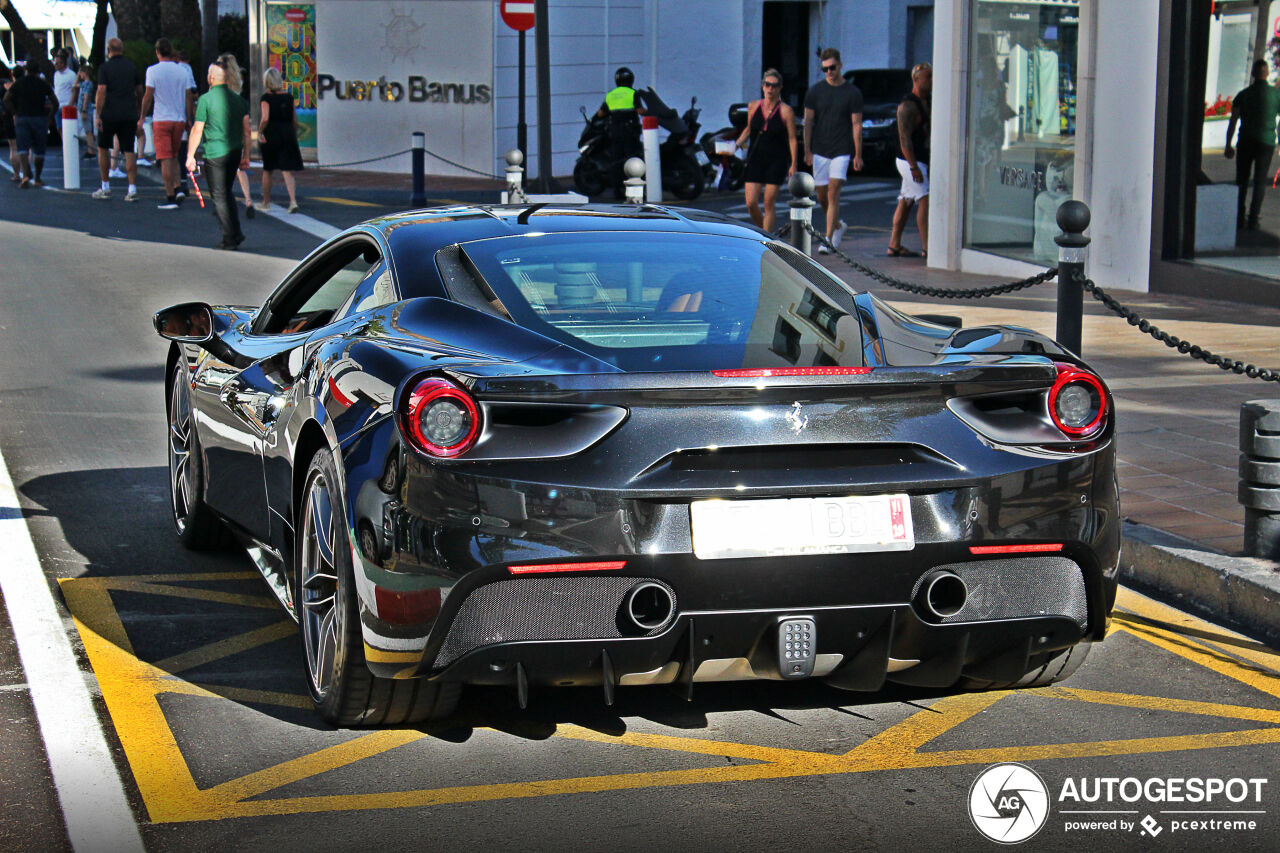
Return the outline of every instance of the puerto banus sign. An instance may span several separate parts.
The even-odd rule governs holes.
[[[388,80],[385,74],[374,80],[339,80],[328,74],[318,74],[316,87],[318,98],[323,101],[327,95],[342,101],[369,101],[430,103],[489,104],[492,100],[492,88],[488,83],[461,83],[430,80],[421,75],[409,75],[404,83],[394,80]]]

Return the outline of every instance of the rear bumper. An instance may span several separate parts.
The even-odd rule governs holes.
[[[963,674],[999,681],[985,672],[994,666],[1012,672],[1032,654],[1103,638],[1114,601],[1121,529],[1112,453],[1110,449],[1084,457],[1063,459],[947,489],[908,489],[917,545],[910,551],[786,557],[702,560],[692,553],[688,501],[629,495],[611,490],[473,477],[411,464],[400,500],[362,501],[357,523],[375,528],[382,553],[365,557],[357,579],[368,662],[383,677],[426,677],[481,684],[600,684],[610,670],[617,684],[777,677],[772,631],[783,616],[811,616],[819,635],[815,673],[874,689],[888,677],[929,686],[948,686]],[[912,603],[923,576],[942,567],[955,570],[984,602],[939,625]],[[639,632],[619,622],[619,609],[627,592],[642,581],[663,584],[675,598],[673,622],[658,632]],[[511,565],[610,560],[626,564],[614,570],[538,576],[543,588],[509,572]],[[973,555],[970,545],[1061,542],[1061,552],[1037,555]]]

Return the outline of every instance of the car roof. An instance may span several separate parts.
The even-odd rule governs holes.
[[[577,204],[551,203],[494,205],[480,204],[452,205],[397,213],[367,221],[363,227],[378,231],[391,243],[407,236],[422,249],[478,239],[528,234],[593,231],[654,231],[710,234],[757,239],[772,236],[752,225],[717,212],[648,204]]]

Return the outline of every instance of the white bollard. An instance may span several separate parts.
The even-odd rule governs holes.
[[[624,181],[626,199],[628,203],[641,204],[645,203],[645,165],[643,161],[633,156],[625,162],[623,168],[626,177]]]
[[[77,133],[78,129],[77,112],[75,106],[63,106],[61,110],[61,127],[63,159],[64,189],[77,189],[81,188],[80,171],[80,153]]]
[[[663,189],[661,179],[660,149],[658,139],[658,120],[656,116],[647,116],[642,116],[642,137],[644,156],[646,183],[646,200],[652,203],[661,203],[663,199]]]
[[[527,203],[527,197],[523,188],[523,182],[524,170],[522,166],[524,159],[523,153],[518,149],[511,149],[505,154],[505,159],[508,164],[506,170],[507,190],[505,194],[504,203]]]

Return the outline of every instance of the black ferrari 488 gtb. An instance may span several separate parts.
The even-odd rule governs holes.
[[[397,724],[447,715],[465,684],[509,685],[525,704],[530,686],[597,685],[610,703],[619,686],[758,679],[822,679],[841,688],[874,692],[888,681],[940,689],[1043,685],[1068,676],[1105,632],[1114,599],[1120,538],[1111,396],[1094,371],[1041,333],[1014,327],[956,328],[901,313],[763,232],[716,214],[660,206],[454,206],[388,216],[348,229],[313,252],[255,309],[186,303],[156,313],[155,329],[171,342],[166,385],[173,516],[181,543],[194,549],[239,540],[300,628],[307,680],[320,715],[341,725]]]

